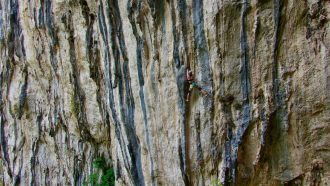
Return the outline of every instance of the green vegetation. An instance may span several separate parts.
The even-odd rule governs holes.
[[[97,170],[92,172],[91,176],[90,174],[87,181],[85,181],[83,185],[88,186],[86,185],[95,186],[115,186],[115,176],[113,167],[107,166],[106,162],[103,156],[98,158],[96,158],[93,162],[93,168]]]
[[[221,180],[216,180],[218,179],[214,180],[211,182],[212,186],[223,186],[221,182],[219,181]]]
[[[104,158],[105,157],[100,157],[96,158],[93,162],[93,168],[99,169],[103,169],[106,168],[106,162]]]

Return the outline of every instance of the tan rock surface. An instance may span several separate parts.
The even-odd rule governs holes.
[[[330,51],[330,1],[324,0],[295,1],[291,0],[241,0],[121,0],[66,0],[0,0],[0,108],[1,176],[4,185],[82,185],[93,171],[93,161],[99,157],[105,157],[108,165],[114,166],[117,185],[210,185],[221,182],[225,185],[325,185],[330,184]],[[198,84],[210,94],[204,97],[195,89],[189,102],[185,102],[188,84],[185,80],[185,69],[188,65],[193,70]]]

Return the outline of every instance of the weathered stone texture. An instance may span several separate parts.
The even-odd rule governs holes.
[[[325,185],[330,183],[330,26],[330,1],[322,0],[141,0],[0,0],[0,113],[1,174],[4,185],[82,185],[93,169],[92,162],[96,158],[104,155],[109,165],[115,166],[117,185],[210,185],[218,180],[225,185]],[[186,66],[192,69],[200,86],[210,93],[205,97],[194,90],[190,102],[186,102],[187,84],[184,77]]]

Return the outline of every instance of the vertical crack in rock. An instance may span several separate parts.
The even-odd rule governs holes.
[[[185,168],[185,164],[186,162],[184,154],[183,155],[184,150],[181,148],[186,148],[184,147],[186,146],[182,147],[182,143],[183,144],[181,141],[183,140],[180,138],[179,137],[178,152],[179,156],[180,168],[183,179],[185,186],[189,185],[189,179],[187,174],[186,173]]]
[[[287,106],[285,102],[286,97],[287,97],[283,82],[281,82],[281,77],[279,71],[280,66],[279,61],[279,54],[281,33],[282,21],[281,16],[283,5],[283,0],[274,0],[274,11],[273,9],[274,27],[273,45],[272,56],[272,74],[273,98],[275,109],[271,114],[269,120],[269,131],[273,131],[268,135],[268,140],[266,145],[267,147],[266,151],[269,151],[269,156],[273,161],[271,164],[273,168],[278,168],[279,166],[278,162],[281,161],[286,167],[290,158],[288,146],[286,139],[287,134],[288,130],[288,119]]]
[[[224,147],[225,157],[224,155],[225,161],[224,180],[225,186],[229,186],[232,181],[233,173],[234,171],[232,170],[236,170],[234,163],[234,161],[232,153],[233,143],[232,141],[234,140],[233,137],[233,131],[232,126],[228,126],[227,124],[226,135],[227,139],[224,145]]]
[[[156,86],[161,80],[161,65],[160,52],[161,50],[159,45],[162,40],[159,41],[159,30],[163,29],[165,19],[164,15],[165,11],[165,1],[148,1],[152,16],[153,20],[153,27],[151,31],[148,23],[148,29],[150,33],[150,40],[152,44],[153,47],[151,48],[153,52],[151,70],[151,78],[155,80],[153,81],[152,82],[152,91],[153,91],[155,95],[155,99],[157,100],[159,95],[159,91]],[[149,22],[148,20],[145,21]],[[147,16],[146,19],[148,19]],[[157,70],[154,69],[156,68]]]
[[[210,92],[212,92],[212,76],[209,61],[210,61],[204,28],[203,2],[203,0],[193,0],[193,5],[192,9],[193,13],[194,37],[195,47],[197,58],[198,66],[201,71],[201,78],[202,88]],[[206,112],[208,112],[210,108],[211,108],[213,103],[212,103],[211,99],[204,99],[203,104],[205,108],[208,108]]]
[[[198,109],[204,121],[202,121],[201,126],[202,126],[200,130],[211,134],[213,130],[213,115],[214,117],[213,109],[214,105],[213,104],[213,97],[212,99],[213,91],[213,86],[212,73],[210,67],[210,61],[208,44],[206,38],[204,26],[204,13],[203,0],[192,0],[192,16],[194,36],[194,49],[196,56],[198,70],[201,72],[196,74],[198,80],[200,76],[200,82],[199,80],[200,85],[204,90],[208,92],[208,94],[202,98],[202,105]],[[210,134],[210,138],[207,140],[212,140]]]
[[[24,38],[22,34],[22,30],[20,21],[19,2],[15,0],[8,1],[0,1],[0,50],[1,54],[4,54],[0,70],[1,70],[0,85],[1,89],[0,104],[1,111],[0,116],[0,129],[1,157],[3,158],[6,171],[14,186],[20,184],[20,175],[22,164],[19,165],[18,172],[17,169],[16,162],[21,160],[21,158],[17,159],[19,155],[14,153],[14,156],[10,156],[11,150],[16,151],[16,141],[17,135],[16,119],[17,115],[13,117],[14,119],[14,124],[9,123],[6,116],[6,104],[11,108],[11,103],[3,104],[3,96],[7,102],[10,98],[11,86],[13,81],[15,68],[19,69],[23,67],[24,78],[18,102],[18,117],[21,118],[26,100],[27,80],[27,69],[25,64],[20,64],[20,62],[24,62],[26,54],[24,47]],[[13,127],[15,131],[14,134],[8,133]],[[13,136],[14,140],[10,140]],[[11,109],[8,110],[11,114]],[[8,32],[6,34],[2,31]],[[6,91],[2,91],[6,88]]]
[[[19,12],[19,6],[18,1],[15,0],[5,1],[3,6],[5,23],[1,29],[7,30],[7,42],[5,34],[4,35],[3,40],[0,41],[0,49],[2,49],[2,44],[8,48],[4,48],[5,55],[3,67],[5,70],[2,69],[3,77],[2,75],[3,80],[2,81],[6,80],[5,84],[7,88],[7,97],[9,96],[9,92],[12,79],[13,78],[14,70],[17,66],[18,60],[23,61],[25,58],[24,42],[24,38],[22,34],[22,30],[20,25]],[[7,21],[10,24],[6,24]],[[2,13],[1,15],[0,14],[2,20]]]
[[[242,0],[241,17],[240,43],[241,61],[241,67],[240,71],[241,77],[242,105],[242,107],[239,125],[237,128],[236,133],[233,137],[231,146],[233,154],[232,155],[230,164],[231,168],[230,178],[225,178],[228,180],[232,180],[235,185],[236,180],[237,162],[237,157],[238,149],[241,143],[242,143],[242,139],[250,123],[251,118],[250,117],[250,94],[251,88],[250,81],[249,58],[249,48],[247,38],[246,28],[247,20],[247,13],[249,6],[248,0]],[[229,134],[233,132],[230,130]]]
[[[174,4],[172,1],[171,6],[171,12],[172,24],[173,42],[173,59],[176,66],[176,69],[178,69],[184,64],[180,64],[183,63],[180,61],[179,52],[179,45],[180,41],[179,32],[176,25],[176,17]]]
[[[195,175],[197,178],[195,179],[199,181],[197,182],[198,184],[201,180],[202,183],[205,183],[204,176],[204,172],[203,168],[204,164],[204,154],[202,146],[201,133],[201,121],[200,114],[198,111],[194,116],[195,126],[196,140],[195,138],[196,148],[196,165],[195,170],[199,170],[198,171],[199,174]]]
[[[45,11],[44,0],[40,0],[40,7],[37,13],[36,7],[34,7],[34,15],[35,27],[38,28],[44,28],[45,26],[45,20],[44,22],[45,15],[44,17]]]
[[[81,158],[81,160],[78,155],[74,155],[73,162],[74,160],[73,169],[73,173],[74,185],[82,185],[82,174],[84,174],[80,171],[83,169],[84,159],[85,158]]]
[[[272,68],[272,72],[273,90],[273,94],[274,98],[273,98],[277,107],[276,108],[277,111],[279,104],[280,100],[279,89],[280,83],[278,71],[278,49],[279,43],[278,36],[279,38],[280,17],[281,5],[282,1],[280,0],[274,0],[274,24],[275,29],[274,34],[274,41],[272,55],[272,61],[273,59]]]
[[[220,9],[216,14],[214,19],[215,23],[215,29],[216,45],[217,49],[216,53],[218,57],[217,61],[215,63],[214,69],[217,68],[218,70],[219,81],[217,86],[219,91],[217,97],[220,98],[219,100],[224,97],[226,89],[225,75],[225,62],[223,56],[223,54],[226,46],[223,44],[227,42],[222,43],[222,32],[224,25],[223,14],[224,14]],[[212,148],[211,152],[212,160],[214,166],[212,171],[214,171],[218,172],[217,167],[221,161],[226,162],[225,160],[223,161],[221,157],[223,152],[220,151],[222,151],[220,146],[218,143],[219,136],[221,140],[221,141],[225,141],[224,136],[220,137],[221,133],[217,132],[220,129],[215,125],[213,126],[216,126],[212,129],[211,138]],[[216,96],[214,96],[216,102]]]
[[[41,133],[41,127],[42,123],[41,123],[43,119],[43,114],[44,113],[40,112],[37,117],[36,124],[37,124],[38,136],[37,135],[36,139],[33,139],[32,148],[32,153],[30,161],[31,166],[31,170],[30,185],[38,185],[38,182],[36,182],[40,180],[36,180],[37,176],[36,171],[36,166],[38,163],[37,155],[39,150],[39,146]]]
[[[211,184],[219,179],[225,185],[279,185],[324,184],[329,171],[325,165],[328,152],[327,130],[329,104],[329,1],[313,0],[308,1],[260,0],[214,0],[129,0],[124,2],[116,0],[57,0],[35,0],[31,1],[9,0],[0,0],[0,151],[1,155],[0,180],[6,185],[83,185],[93,171],[93,160],[102,154],[106,157],[113,155],[116,184],[125,185],[196,185]],[[194,96],[190,103],[184,102],[188,85],[184,75],[188,66],[194,70],[197,83],[211,94],[207,96]],[[107,130],[92,136],[102,128]]]
[[[80,134],[82,138],[85,142],[94,142],[94,140],[89,131],[87,125],[88,124],[87,119],[85,105],[85,94],[83,88],[81,87],[80,76],[80,71],[78,67],[76,56],[75,42],[74,35],[74,31],[72,17],[71,12],[69,12],[68,16],[68,20],[67,29],[69,33],[69,51],[70,61],[72,69],[72,73],[74,84],[74,93],[72,102],[75,116],[76,116],[78,123],[78,127]]]
[[[178,68],[178,71],[176,75],[176,81],[178,89],[178,104],[180,113],[180,117],[179,124],[181,129],[180,134],[179,140],[178,151],[180,163],[180,168],[183,180],[184,180],[185,185],[190,185],[189,176],[187,172],[188,152],[187,153],[189,140],[188,137],[188,128],[189,130],[187,116],[188,116],[189,106],[185,101],[185,94],[188,90],[188,86],[185,80],[186,67],[183,64],[179,70]]]
[[[110,31],[108,30],[104,12],[104,8],[103,3],[101,0],[100,3],[98,13],[99,23],[99,27],[104,45],[104,53],[105,79],[105,83],[107,90],[108,104],[110,108],[111,112],[111,116],[113,123],[115,127],[115,134],[121,148],[120,149],[121,152],[124,157],[123,159],[126,169],[129,170],[129,164],[128,160],[129,160],[127,152],[125,147],[127,146],[124,140],[121,125],[118,116],[116,112],[112,82],[112,77],[111,79],[112,73],[110,67],[110,52],[109,41],[109,37],[108,35]],[[118,165],[117,168],[117,175],[115,176],[118,176]],[[108,8],[106,12],[109,12]]]
[[[257,163],[264,158],[264,156],[267,138],[269,123],[268,117],[267,113],[268,114],[265,108],[265,99],[263,91],[259,96],[258,98],[259,104],[261,108],[258,109],[260,109],[261,127],[262,125],[261,131],[261,135],[260,144],[261,146],[259,150],[257,159],[255,163],[255,164],[259,164]]]
[[[224,184],[229,186],[232,181],[232,175],[233,169],[235,169],[234,165],[235,161],[235,156],[232,154],[234,142],[234,132],[233,130],[234,126],[232,109],[232,105],[234,98],[233,96],[229,95],[227,96],[222,98],[221,103],[222,112],[224,113],[224,124],[225,128],[224,135],[226,139],[225,138],[224,149],[224,171],[223,169],[224,177]]]
[[[220,71],[219,78],[219,85],[220,95],[221,97],[224,96],[225,88],[225,79],[224,75],[225,71],[224,68],[223,55],[221,49],[223,50],[226,47],[220,45],[224,45],[221,42],[221,32],[223,28],[221,28],[222,24],[221,22],[223,18],[223,13],[219,10],[216,15],[215,19],[216,31],[216,39],[217,49],[217,53],[220,59],[219,60],[219,73]],[[221,48],[223,47],[223,49]]]
[[[266,160],[270,156],[275,156],[271,155],[272,148],[277,148],[276,146],[280,146],[279,148],[284,148],[283,151],[286,157],[282,156],[287,162],[288,154],[286,154],[288,151],[283,143],[282,139],[284,134],[280,134],[284,131],[288,131],[288,119],[287,106],[285,103],[285,91],[281,89],[282,84],[280,79],[279,70],[278,54],[280,46],[281,28],[281,15],[283,4],[283,0],[274,0],[273,3],[274,7],[273,11],[274,27],[273,46],[272,51],[272,69],[271,73],[272,81],[272,97],[274,104],[274,109],[271,110],[271,113],[267,113],[265,108],[260,108],[261,112],[260,111],[261,125],[261,135],[260,144],[261,146],[259,150],[257,159],[255,164]],[[265,99],[264,94],[262,91],[258,96],[259,104],[265,106]]]
[[[195,126],[196,138],[196,142],[197,158],[197,163],[196,161],[198,167],[196,168],[200,171],[202,171],[202,167],[204,159],[202,146],[201,137],[201,123],[200,114],[199,112],[194,115]],[[200,176],[203,181],[202,182],[204,183],[203,173],[197,176],[199,177]]]
[[[110,139],[110,126],[109,115],[106,110],[106,106],[102,102],[102,95],[101,91],[102,87],[102,74],[100,56],[100,52],[97,46],[97,41],[94,40],[93,34],[93,30],[95,19],[95,15],[91,12],[89,7],[87,1],[83,0],[79,0],[79,4],[81,8],[82,14],[85,20],[86,26],[86,54],[90,69],[90,76],[95,82],[97,87],[96,94],[96,99],[103,123],[106,123],[108,128],[109,136],[105,136]],[[85,167],[86,158],[86,154],[82,153],[81,155],[75,157],[77,161],[74,167],[75,181],[78,185],[81,185],[85,174],[78,171]],[[90,138],[86,138],[89,140],[91,137],[92,139],[89,141],[91,146],[91,156],[94,157],[98,154],[99,144],[96,144],[94,140],[88,131],[87,131]],[[85,147],[84,141],[79,141],[79,152],[83,152]],[[108,49],[107,51],[109,55],[106,57],[111,57]],[[78,97],[85,97],[84,93]],[[83,118],[86,118],[86,125],[87,123],[87,116],[83,116]],[[83,101],[82,105],[85,106],[85,104]],[[103,9],[102,14],[104,19]],[[86,130],[88,130],[87,125]],[[102,24],[100,21],[100,25]]]
[[[124,60],[121,65],[120,60],[120,50],[117,42],[117,38],[122,41],[117,32],[122,32],[121,27],[121,19],[118,8],[117,1],[109,1],[108,4],[109,9],[107,11],[110,22],[109,28],[112,48],[113,55],[115,68],[115,88],[118,84],[119,99],[120,109],[121,118],[123,119],[124,128],[126,132],[128,140],[128,144],[127,146],[131,162],[130,166],[128,170],[130,174],[132,180],[135,185],[144,185],[141,161],[141,151],[138,139],[135,131],[134,120],[134,115],[135,105],[132,93],[130,81],[130,76],[128,66],[128,59],[126,53],[126,48],[121,51],[123,60]]]
[[[45,185],[51,185],[50,181],[49,172],[49,168],[47,167],[45,171],[45,175],[44,182]]]
[[[19,186],[21,182],[21,177],[20,176],[22,168],[22,165],[19,170],[17,175],[14,177],[13,181],[13,185],[15,186]]]
[[[154,32],[157,32],[159,25],[160,25],[164,15],[165,9],[165,1],[161,0],[149,0],[148,3],[151,10],[151,13],[153,18],[154,24],[153,26]]]
[[[136,21],[134,18],[134,14],[136,11],[136,7],[137,9],[135,2],[128,2],[129,19],[132,27],[133,33],[135,37],[137,46],[136,49],[136,60],[139,83],[140,90],[139,91],[140,102],[143,115],[144,124],[145,138],[148,150],[150,165],[150,172],[152,183],[152,185],[156,185],[156,179],[153,156],[151,155],[153,154],[152,147],[152,141],[149,129],[148,119],[146,105],[144,90],[144,80],[142,64],[143,64],[142,53],[148,51],[143,51],[144,42],[143,38],[139,35],[137,30]],[[124,59],[127,59],[126,48],[123,37],[122,26],[122,24],[120,24],[120,32],[119,30],[120,36],[120,41],[122,52],[125,56]],[[140,16],[140,10],[138,10],[138,14],[141,18],[143,15]],[[119,12],[118,7],[116,7],[118,11],[116,12]]]
[[[10,87],[14,69],[15,41],[17,35],[20,31],[19,27],[18,12],[18,6],[17,2],[12,2],[5,1],[3,5],[0,4],[1,8],[0,14],[1,18],[1,31],[5,30],[8,32],[6,36],[5,33],[1,33],[2,38],[0,44],[1,53],[5,53],[5,57],[2,61],[1,68],[1,102],[0,109],[1,107],[0,120],[0,128],[1,158],[3,159],[7,174],[9,175],[10,179],[13,179],[13,172],[10,167],[10,161],[8,145],[8,136],[6,136],[6,131],[8,123],[6,118],[4,105],[3,100],[3,96],[5,97],[4,99],[8,99]],[[3,24],[2,20],[4,15],[4,21],[9,21],[9,29],[7,23]],[[7,44],[7,48],[3,48],[3,43],[5,47],[5,43]],[[7,88],[6,92],[2,90],[6,87]],[[7,35],[7,42],[6,40]]]
[[[180,60],[179,51],[179,33],[176,25],[176,15],[175,11],[174,2],[171,2],[171,16],[172,22],[173,44],[173,61],[175,65],[176,69],[176,80],[178,91],[179,96],[178,97],[178,105],[180,112],[180,118],[179,122],[181,130],[180,133],[178,151],[180,163],[180,167],[183,180],[186,185],[190,185],[189,170],[189,164],[188,166],[189,158],[189,126],[187,118],[188,116],[189,105],[185,103],[185,98],[187,90],[188,90],[189,86],[185,79],[186,68]],[[189,66],[190,62],[187,62],[187,66]]]
[[[251,87],[250,83],[249,66],[249,48],[247,38],[246,28],[247,16],[247,11],[249,4],[248,0],[243,0],[241,16],[241,27],[240,40],[241,60],[241,84],[243,100],[243,106],[249,103],[249,96]]]
[[[209,123],[210,127],[213,127],[212,121],[213,105],[213,100],[211,99],[212,91],[213,91],[212,86],[213,86],[212,73],[210,67],[210,61],[204,28],[203,2],[203,0],[193,0],[193,5],[192,9],[193,13],[194,37],[195,47],[197,58],[198,66],[200,70],[201,80],[200,78],[201,87],[208,92],[208,95],[203,97],[203,112],[202,112],[207,119],[206,123],[207,122]]]
[[[19,99],[19,104],[18,119],[21,119],[24,111],[24,106],[25,108],[27,94],[28,82],[28,72],[27,67],[26,65],[23,71],[24,76],[24,80],[23,85],[22,85],[20,94]]]
[[[5,134],[5,125],[7,122],[4,114],[1,110],[0,121],[0,134],[1,152],[1,156],[5,162],[4,163],[6,167],[7,171],[7,173],[12,180],[13,174],[13,173],[10,167],[10,163],[8,147],[7,140]]]
[[[53,18],[52,9],[52,0],[45,0],[45,3],[44,2],[44,0],[41,0],[42,4],[46,7],[44,8],[45,12],[45,16],[41,18],[45,19],[46,24],[47,32],[51,39],[51,42],[49,43],[50,61],[53,69],[56,74],[58,67],[56,55],[58,46],[58,38],[56,29]]]
[[[284,131],[288,130],[287,122],[287,117],[285,101],[285,90],[280,89],[282,85],[281,83],[281,79],[279,73],[279,67],[278,56],[279,48],[281,33],[281,13],[283,5],[283,1],[281,0],[274,0],[274,36],[272,56],[272,72],[273,94],[273,99],[275,102],[275,113],[273,114],[276,118],[281,120],[280,123],[284,124],[280,126],[281,130],[285,130]]]
[[[82,171],[86,165],[87,160],[86,159],[86,154],[81,152],[85,151],[84,150],[84,147],[86,143],[82,140],[79,140],[77,145],[78,147],[78,152],[80,152],[79,154],[74,156],[74,165],[73,169],[74,183],[76,185],[82,185],[84,180],[84,174],[86,174]],[[91,152],[91,155],[93,158],[94,154],[97,154],[97,148],[98,148],[97,144],[94,143],[94,147],[92,151],[96,151],[95,153]]]
[[[102,75],[103,75],[101,67],[100,52],[97,41],[94,39],[93,34],[94,31],[93,28],[95,20],[95,15],[91,13],[87,3],[85,0],[80,0],[79,2],[82,9],[82,13],[85,19],[87,27],[86,34],[86,40],[87,44],[86,53],[90,69],[90,76],[96,84],[97,88],[96,93],[96,98],[101,115],[104,122],[104,123],[108,125],[109,133],[110,134],[110,123],[105,121],[108,121],[107,120],[107,116],[106,115],[108,114],[105,106],[102,101],[102,82],[103,78]],[[109,137],[110,140],[110,135]]]
[[[9,14],[9,22],[8,39],[7,44],[8,42],[8,56],[11,61],[13,61],[16,59],[13,57],[17,56],[18,58],[25,59],[22,57],[25,57],[25,52],[24,48],[23,41],[22,29],[20,25],[19,12],[19,2],[16,0],[10,0],[9,3],[9,9],[10,7]]]
[[[108,12],[110,21],[110,33],[111,37],[112,49],[114,56],[116,73],[120,73],[119,77],[123,77],[118,79],[118,89],[119,95],[120,111],[123,121],[128,140],[128,150],[132,164],[131,165],[129,171],[132,177],[133,183],[136,185],[144,185],[144,179],[142,170],[141,155],[141,150],[138,138],[136,134],[134,123],[134,116],[135,106],[134,99],[132,93],[127,54],[123,36],[121,19],[118,4],[116,0],[108,2],[108,6],[109,8]],[[122,66],[121,68],[119,52],[117,41],[115,35],[118,39],[123,60]],[[118,31],[119,35],[116,35]],[[139,81],[141,81],[140,78],[139,76]],[[130,3],[128,1],[128,6]]]
[[[191,57],[189,54],[190,48],[188,44],[188,39],[187,16],[188,18],[187,7],[186,0],[177,0],[178,6],[177,8],[179,12],[179,16],[181,21],[181,29],[183,40],[184,47],[186,58],[188,61],[186,62],[186,66],[189,67],[190,67],[190,63]]]
[[[108,111],[107,112],[106,106],[103,102],[102,100],[103,78],[103,73],[101,67],[101,60],[100,51],[98,47],[98,42],[94,37],[94,30],[93,28],[96,16],[94,14],[90,13],[90,10],[86,1],[84,0],[80,0],[80,5],[82,8],[82,13],[85,19],[87,25],[86,36],[87,47],[86,49],[87,53],[87,58],[89,63],[90,71],[90,78],[95,82],[97,87],[96,94],[96,98],[101,115],[103,123],[107,125],[108,131],[109,136],[108,137],[111,141],[110,136],[111,130]]]

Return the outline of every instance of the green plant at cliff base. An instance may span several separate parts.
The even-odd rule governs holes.
[[[93,168],[97,169],[97,170],[101,170],[101,174],[99,171],[98,172],[94,172],[90,175],[89,176],[87,181],[85,181],[83,185],[88,186],[86,185],[95,186],[115,186],[115,176],[113,167],[109,167],[106,163],[104,157],[99,157],[93,161]]]
[[[216,180],[218,179],[214,180],[211,182],[212,186],[223,186],[221,182],[219,181],[221,180]]]

